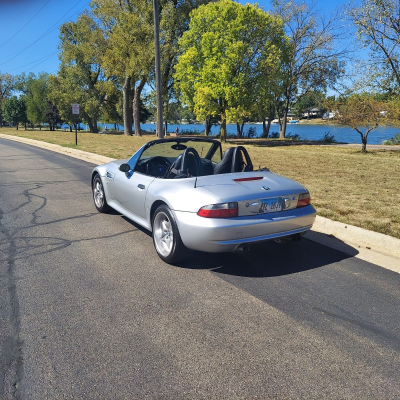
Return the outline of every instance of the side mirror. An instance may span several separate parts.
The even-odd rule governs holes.
[[[130,165],[126,163],[124,163],[120,165],[119,168],[120,171],[126,173],[130,171],[131,169]]]

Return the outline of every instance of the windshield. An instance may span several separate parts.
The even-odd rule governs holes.
[[[170,159],[175,160],[185,149],[190,147],[195,149],[201,158],[206,158],[211,159],[212,157],[214,162],[219,162],[221,158],[220,151],[215,151],[215,157],[213,157],[214,154],[209,154],[210,150],[215,146],[214,142],[189,140],[184,142],[166,142],[158,143],[146,149],[141,155],[141,159],[146,158],[158,156],[166,157]]]
[[[179,140],[170,140],[157,142],[149,146],[142,152],[134,170],[140,173],[157,177],[171,179],[202,175],[212,175],[214,170],[214,166],[221,161],[221,145],[218,141],[181,139]]]

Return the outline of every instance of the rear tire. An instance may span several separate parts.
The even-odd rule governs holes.
[[[99,174],[96,174],[93,179],[92,184],[93,198],[95,206],[98,211],[102,213],[106,213],[110,212],[111,209],[107,203],[106,196],[104,190],[104,189],[101,178],[100,178]]]
[[[152,224],[153,232],[152,231],[154,245],[158,255],[165,262],[169,264],[174,264],[188,259],[192,254],[192,250],[188,249],[183,243],[174,217],[170,209],[165,205],[161,205],[154,213]]]

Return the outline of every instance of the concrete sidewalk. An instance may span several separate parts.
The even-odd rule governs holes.
[[[387,269],[400,273],[400,239],[367,230],[354,226],[330,220],[323,217],[317,216],[313,229],[304,236],[308,239],[341,251],[351,256],[356,257],[380,266]],[[16,141],[35,146],[83,160],[96,165],[107,163],[114,159],[107,157],[83,151],[64,147],[58,145],[25,138],[8,135],[0,134],[0,138]]]

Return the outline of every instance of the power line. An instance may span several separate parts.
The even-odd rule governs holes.
[[[46,61],[57,53],[58,52],[57,50],[40,58],[27,64],[20,67],[17,67],[9,70],[7,71],[11,71],[19,69],[24,68],[39,61],[41,61],[40,62],[33,67],[31,68],[37,67],[35,66],[39,65],[45,61]],[[42,61],[40,60],[44,60]]]
[[[11,61],[17,57],[33,45],[43,38],[56,29],[60,28],[59,27],[58,23],[74,8],[75,8],[77,4],[81,2],[83,0],[78,0],[74,5],[74,6],[67,11],[64,15],[43,34],[37,39],[33,42],[21,50],[16,53],[12,53],[16,55],[15,56],[2,63],[0,63],[0,65],[3,65]],[[85,8],[88,3],[87,1],[86,4],[82,7],[76,12],[73,15],[80,12],[83,8]]]
[[[6,44],[12,39],[21,31],[36,17],[39,13],[51,0],[47,0],[46,2],[32,18],[23,26],[12,36],[6,41],[1,44],[0,47],[0,48],[4,45]]]
[[[57,53],[57,51],[51,54],[42,61],[41,61],[30,68],[32,68],[32,69],[37,67],[39,65],[45,62]]]

